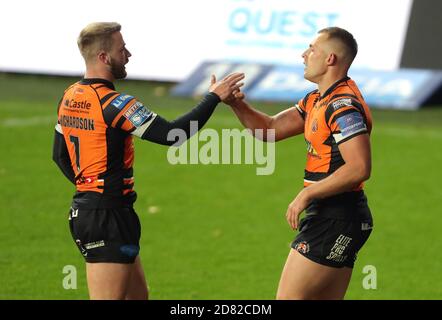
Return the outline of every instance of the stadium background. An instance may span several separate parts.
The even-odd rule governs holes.
[[[276,172],[269,176],[257,176],[252,165],[170,165],[166,158],[167,148],[136,140],[136,187],[139,197],[136,208],[143,226],[141,254],[153,299],[273,299],[279,277],[293,234],[285,222],[285,209],[301,186],[306,144],[300,136],[276,144]],[[31,69],[27,71],[7,64],[11,61],[3,48],[0,54],[0,204],[0,299],[87,299],[83,261],[71,239],[67,223],[67,213],[73,189],[60,173],[51,159],[53,128],[56,118],[56,105],[65,87],[78,79],[78,75]],[[373,152],[373,172],[366,189],[375,220],[375,229],[370,240],[360,253],[346,299],[442,299],[441,258],[440,249],[442,237],[440,233],[442,207],[440,182],[442,175],[439,165],[442,161],[442,112],[439,89],[434,91],[421,108],[415,111],[404,111],[372,106],[375,126],[372,136]],[[442,10],[440,1],[413,1],[406,29],[400,62],[397,67],[440,70],[441,42],[433,39],[440,39],[442,28],[436,14]],[[169,94],[175,82],[142,81],[138,79],[117,82],[117,89],[135,96],[166,118],[173,119],[193,106],[198,101],[190,97],[176,97]],[[226,106],[220,106],[206,126],[219,131],[224,128],[241,128],[238,121]],[[25,52],[13,49],[30,39],[18,38],[6,44],[9,51],[24,61],[36,50],[44,50],[47,35],[41,34],[41,46],[30,48]],[[67,264],[77,268],[78,288],[70,291],[63,288],[63,269]],[[377,271],[377,289],[367,291],[362,285],[365,265],[375,266]],[[278,112],[292,103],[253,101],[258,108],[272,114]],[[55,56],[80,55],[75,51],[63,52]],[[21,33],[17,30],[2,28],[2,33]],[[161,42],[150,45],[161,47]]]

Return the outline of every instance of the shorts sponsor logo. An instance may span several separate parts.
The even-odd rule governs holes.
[[[77,239],[75,241],[77,245],[80,250],[82,255],[85,257],[87,257],[87,252],[86,248],[82,245],[81,240]]]
[[[362,223],[361,226],[361,230],[363,231],[370,230],[374,227],[369,223]]]
[[[110,103],[114,106],[114,107],[120,110],[122,110],[127,103],[135,97],[128,95],[122,94],[118,96]]]
[[[344,253],[347,248],[352,240],[353,239],[344,235],[340,234],[336,240],[329,254],[325,259],[337,262],[342,262],[346,260],[348,255],[344,255]]]
[[[105,241],[103,240],[99,240],[101,241],[97,241],[85,244],[84,247],[88,250],[100,247],[104,247],[105,245]]]
[[[332,107],[336,110],[340,109],[342,107],[347,106],[351,106],[352,104],[352,100],[349,98],[343,98],[345,99],[340,99],[332,103]]]
[[[139,251],[139,246],[135,245],[124,245],[120,247],[120,251],[124,254],[130,257],[135,257],[138,255]]]
[[[338,125],[341,132],[342,137],[346,137],[359,132],[367,128],[364,122],[363,118],[361,114],[357,112],[354,112],[343,116],[338,119],[337,120]]]
[[[305,254],[309,252],[310,248],[309,249],[309,245],[306,241],[302,241],[302,242],[296,244],[295,249],[296,250],[301,253]]]
[[[78,213],[79,209],[75,209],[71,207],[70,212],[68,218],[69,220],[73,220],[71,219],[74,218],[78,217]]]

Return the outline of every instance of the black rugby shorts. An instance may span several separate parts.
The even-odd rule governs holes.
[[[71,234],[75,243],[87,262],[91,263],[98,262],[121,263],[133,263],[138,255],[139,251],[139,242],[141,234],[141,227],[139,219],[136,213],[132,207],[125,207],[109,209],[94,209],[88,210],[71,207],[69,215],[69,223]]]

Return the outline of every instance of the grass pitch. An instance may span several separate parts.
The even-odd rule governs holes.
[[[274,299],[281,271],[295,233],[291,231],[285,220],[286,207],[301,188],[306,145],[301,136],[276,143],[276,167],[273,176],[256,176],[256,165],[170,165],[166,159],[167,148],[140,140],[136,141],[135,181],[138,200],[135,206],[142,222],[141,255],[149,285],[151,299]],[[73,188],[50,159],[57,104],[65,87],[78,79],[0,74],[0,299],[88,299],[83,260],[69,234],[67,216]],[[441,259],[442,171],[439,166],[442,161],[442,107],[410,112],[373,110],[374,128],[372,135],[373,173],[365,188],[376,225],[371,237],[360,253],[346,299],[442,299]],[[196,105],[196,100],[167,96],[169,85],[136,81],[117,82],[117,89],[135,96],[147,106],[168,119],[173,119]],[[217,129],[242,127],[228,107],[220,105],[205,127]],[[63,267],[70,264],[77,269],[78,289],[63,289]],[[363,286],[363,267],[373,265],[377,272],[377,289],[368,291]],[[289,105],[255,103],[256,107],[272,115]]]

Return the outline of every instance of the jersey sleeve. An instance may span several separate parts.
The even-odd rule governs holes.
[[[297,102],[294,107],[300,114],[304,121],[312,105],[314,105],[315,101],[316,101],[319,95],[318,90],[314,90],[310,92],[302,99]]]
[[[295,104],[294,108],[300,113],[301,117],[305,120],[306,114],[306,110],[303,99],[302,99],[296,104]]]
[[[110,102],[103,108],[103,114],[106,124],[111,127],[123,130],[136,136],[141,137],[150,126],[157,115],[157,114],[150,110],[134,97],[126,94],[119,94],[117,93],[111,97]]]
[[[328,125],[337,144],[339,144],[349,140],[354,137],[361,134],[368,133],[366,117],[361,110],[352,103],[352,99],[340,99],[329,104],[326,111],[326,120]]]

